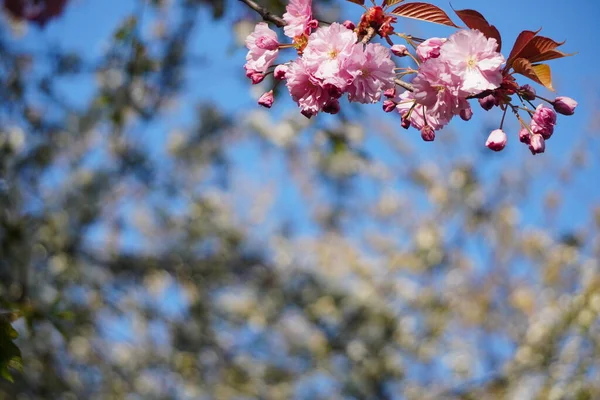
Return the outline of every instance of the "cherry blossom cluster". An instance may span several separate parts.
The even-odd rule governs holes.
[[[309,118],[321,112],[336,114],[340,109],[340,98],[346,94],[349,102],[376,103],[385,98],[382,109],[386,112],[398,111],[403,128],[412,127],[420,131],[423,140],[429,141],[456,116],[466,121],[471,119],[473,112],[469,100],[477,100],[485,111],[498,106],[504,113],[500,127],[489,135],[485,145],[493,151],[503,150],[507,141],[507,135],[502,129],[507,110],[515,115],[521,125],[519,140],[528,145],[533,154],[545,152],[545,143],[552,135],[557,121],[556,114],[572,115],[578,103],[568,97],[559,97],[552,101],[539,97],[530,85],[518,86],[510,68],[515,59],[512,51],[508,61],[500,52],[500,36],[489,30],[494,26],[482,25],[483,29],[461,29],[446,38],[417,39],[409,35],[395,33],[393,26],[397,17],[385,13],[383,7],[373,6],[364,13],[357,27],[350,21],[339,23],[320,23],[313,18],[311,0],[291,0],[283,16],[285,36],[291,39],[291,43],[280,43],[277,33],[264,22],[258,23],[246,40],[248,50],[245,67],[246,75],[255,84],[262,82],[266,76],[273,74],[275,85],[283,80],[292,98],[298,105],[302,114]],[[280,51],[294,47],[298,56],[293,60],[276,65]],[[259,97],[259,104],[269,108],[274,104],[273,89]],[[397,67],[392,57],[411,57],[416,67]],[[392,35],[400,37],[415,50],[413,56],[406,45],[392,43]],[[384,39],[389,46],[370,42],[377,35]],[[545,100],[553,109],[541,104],[536,107],[532,102],[537,99]],[[524,111],[532,120],[528,123],[520,116]],[[541,83],[537,76],[521,73]],[[521,64],[529,62],[524,58],[518,60]],[[410,83],[402,79],[412,75]],[[514,96],[521,104],[512,104]]]

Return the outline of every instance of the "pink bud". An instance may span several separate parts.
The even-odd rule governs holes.
[[[523,99],[531,101],[535,100],[536,96],[536,92],[535,88],[528,84],[524,85],[519,88],[520,93],[523,98]]]
[[[394,111],[396,107],[396,103],[394,101],[390,100],[385,100],[383,103],[383,108],[384,112],[388,113]]]
[[[315,19],[314,19],[310,21],[309,21],[307,25],[308,28],[313,30],[318,28],[319,24],[319,21]]]
[[[464,121],[468,121],[472,118],[473,114],[471,107],[470,107],[460,111],[460,118],[464,120]]]
[[[396,96],[396,92],[395,88],[391,88],[384,91],[384,96],[388,98],[394,98]]]
[[[274,99],[273,90],[269,90],[271,91],[265,93],[259,98],[258,103],[260,105],[267,108],[271,108],[274,102]]]
[[[493,95],[491,94],[487,96],[479,99],[478,98],[479,103],[484,110],[488,111],[492,109],[493,107],[498,105],[497,98]]]
[[[323,112],[331,114],[337,114],[340,110],[340,105],[338,100],[337,99],[333,99],[328,102],[323,108]]]
[[[263,81],[265,77],[265,75],[259,72],[255,72],[249,75],[249,76],[252,82],[252,84],[257,84]]]
[[[557,116],[555,111],[541,104],[536,108],[536,110],[532,119],[531,128],[532,132],[537,134],[541,134],[545,139],[549,139],[552,135],[554,131],[554,127],[556,123]]]
[[[279,48],[279,44],[277,40],[271,37],[267,36],[262,36],[257,39],[256,39],[255,43],[258,48],[265,50],[269,50],[271,51],[276,50]]]
[[[348,29],[350,30],[354,30],[356,28],[355,24],[351,21],[350,20],[346,20],[342,25]]]
[[[533,134],[535,135],[531,136],[529,147],[530,150],[533,155],[541,153],[544,153],[545,149],[545,141],[541,134]]]
[[[288,65],[284,64],[281,64],[277,66],[274,71],[274,78],[278,80],[284,80],[285,78],[285,76],[289,68]]]
[[[490,149],[494,151],[499,151],[503,150],[506,145],[507,141],[507,136],[504,131],[500,129],[495,129],[497,130],[492,131],[487,140],[485,145]]]
[[[421,136],[424,141],[433,141],[435,138],[435,133],[434,129],[429,125],[427,125],[422,128],[421,132]]]
[[[574,99],[567,97],[561,96],[556,98],[553,104],[556,111],[557,112],[564,115],[573,115],[578,104]]]
[[[519,132],[519,139],[521,143],[529,144],[531,135],[528,129],[523,127]]]
[[[391,50],[393,54],[399,57],[404,57],[410,54],[406,46],[404,45],[400,45],[396,44],[398,45],[393,45],[391,48]]]
[[[402,128],[407,129],[411,126],[411,122],[409,118],[402,117],[401,122],[401,124]]]

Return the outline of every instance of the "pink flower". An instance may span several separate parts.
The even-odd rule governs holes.
[[[470,107],[465,97],[461,96],[460,87],[462,82],[459,76],[452,73],[447,64],[439,59],[431,59],[421,64],[418,74],[413,81],[414,93],[415,100],[420,104],[426,106],[429,114],[435,115],[441,120],[448,121],[455,115],[459,114],[461,110]]]
[[[449,123],[449,119],[442,119],[438,114],[430,114],[428,110],[425,106],[417,104],[415,106],[416,101],[412,92],[406,91],[399,96],[399,100],[396,108],[403,118],[403,126],[404,128],[406,119],[408,115],[408,120],[413,127],[419,130],[422,130],[424,126],[429,125],[435,130],[439,130]]]
[[[545,138],[543,139],[549,139],[553,134],[557,119],[557,116],[555,111],[541,104],[536,108],[531,125],[531,129],[533,133],[540,134]]]
[[[354,30],[356,27],[356,26],[352,21],[348,20],[347,20],[342,23],[343,26],[350,30]]]
[[[267,108],[271,108],[274,102],[274,95],[273,90],[271,90],[265,93],[259,98],[258,103],[260,105]]]
[[[350,69],[359,68],[352,73],[354,79],[347,89],[349,94],[349,100],[364,103],[374,103],[379,101],[384,91],[393,88],[395,75],[394,70],[395,64],[391,60],[391,54],[389,49],[379,44],[375,44],[369,43],[365,48],[361,56],[357,50],[350,61],[349,59]],[[357,48],[360,50],[361,44]]]
[[[394,111],[396,107],[396,103],[394,101],[390,100],[385,100],[383,103],[383,111],[387,113]]]
[[[530,150],[533,155],[546,152],[545,151],[545,139],[539,134],[534,134],[530,139],[529,148]]]
[[[292,39],[298,36],[310,33],[311,28],[315,28],[318,26],[318,22],[312,19],[312,0],[290,0],[290,2],[286,7],[286,13],[283,14],[283,18],[286,23],[284,27],[284,34]]]
[[[259,79],[258,75],[262,75],[274,62],[278,54],[278,49],[277,34],[268,27],[266,23],[262,22],[256,25],[254,32],[249,35],[246,39],[246,46],[249,50],[246,56],[246,63],[244,67],[246,71],[246,76],[252,79],[253,83],[258,83]],[[277,46],[271,50],[273,43],[277,43]]]
[[[561,114],[569,116],[574,114],[576,108],[578,104],[574,99],[567,97],[561,96],[556,98],[553,104],[555,111]]]
[[[446,38],[439,38],[435,37],[424,41],[416,48],[416,53],[420,59],[424,62],[432,58],[438,58],[440,55],[440,50],[442,46],[447,40]]]
[[[325,83],[332,85],[339,88],[340,92],[344,91],[353,78],[349,71],[351,69],[356,69],[356,62],[349,59],[359,60],[362,51],[361,45],[356,45],[357,37],[355,33],[347,29],[342,25],[338,23],[334,23],[329,26],[320,28],[310,35],[307,46],[304,51],[302,56],[308,69],[313,73],[316,78],[320,79]]]
[[[302,58],[299,58],[290,64],[285,76],[288,89],[293,100],[297,102],[301,110],[302,114],[309,118],[322,110],[324,106],[331,105],[332,96],[330,95],[329,91],[324,88],[321,81],[313,76],[311,72]]]
[[[521,143],[529,144],[530,143],[531,135],[528,129],[524,127],[519,131],[519,139]]]
[[[461,30],[450,36],[447,41],[442,46],[440,52],[440,56],[450,67],[454,74],[460,76],[463,80],[461,90],[469,94],[477,94],[487,90],[492,90],[498,88],[502,81],[502,77],[501,66],[505,60],[503,56],[496,51],[497,47],[497,41],[492,38],[488,39],[479,30]]]
[[[497,130],[492,131],[488,138],[486,142],[486,146],[490,149],[494,151],[499,151],[503,150],[507,142],[507,136],[504,131],[500,129],[495,129]]]

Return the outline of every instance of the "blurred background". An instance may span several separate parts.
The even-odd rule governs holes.
[[[47,0],[55,7],[36,20],[19,15],[18,0],[4,0],[0,29],[0,375],[0,399],[299,399],[574,399],[600,399],[600,129],[597,37],[600,2],[546,2],[454,0],[454,9],[475,8],[484,14],[503,34],[505,54],[521,30],[543,28],[542,34],[565,43],[564,50],[578,55],[551,62],[557,93],[575,98],[581,103],[574,117],[561,117],[544,155],[533,156],[518,140],[518,122],[507,118],[508,146],[502,153],[492,153],[483,145],[490,131],[498,127],[502,112],[474,107],[475,117],[468,123],[456,119],[430,143],[423,143],[417,130],[402,130],[398,115],[383,114],[381,105],[363,106],[344,103],[338,116],[301,117],[282,84],[272,110],[261,109],[255,101],[273,86],[272,80],[253,87],[244,75],[245,39],[259,17],[237,0]],[[317,15],[324,21],[359,20],[362,8],[349,2],[314,0]],[[396,30],[422,37],[451,35],[452,28],[400,19]],[[264,0],[260,3],[281,16],[286,3],[279,0]],[[291,50],[279,57],[284,61],[295,57]],[[448,2],[432,1],[451,13]],[[555,96],[537,85],[541,96]]]

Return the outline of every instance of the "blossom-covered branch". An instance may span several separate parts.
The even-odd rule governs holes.
[[[473,10],[459,10],[455,12],[469,29],[461,29],[446,38],[419,39],[407,34],[395,33],[394,26],[398,17],[418,19],[458,28],[446,13],[435,5],[419,2],[408,2],[396,7],[390,2],[368,8],[356,26],[351,20],[320,27],[312,13],[312,0],[291,0],[282,19],[284,33],[292,43],[280,43],[278,35],[264,23],[259,23],[246,40],[247,54],[245,68],[247,77],[256,85],[270,75],[277,81],[284,81],[292,98],[298,105],[302,114],[309,119],[321,112],[336,114],[340,109],[340,99],[345,95],[350,102],[376,103],[382,100],[384,112],[399,112],[402,128],[416,127],[425,141],[434,141],[436,132],[444,128],[456,115],[467,122],[474,116],[469,100],[476,100],[486,112],[498,106],[503,112],[499,128],[491,133],[484,144],[493,151],[501,151],[507,143],[507,134],[502,130],[506,114],[513,114],[521,126],[518,137],[534,155],[545,151],[545,142],[552,136],[557,120],[557,114],[572,115],[577,105],[575,100],[565,97],[550,100],[537,95],[533,86],[517,84],[515,75],[520,74],[552,90],[550,67],[540,62],[569,56],[556,49],[563,44],[529,31],[522,31],[508,57],[503,57],[501,34],[480,14]],[[293,61],[275,64],[280,51],[294,47],[298,56]],[[275,103],[272,89],[259,98],[260,105],[270,108]],[[264,16],[273,16],[249,0],[241,0]],[[392,56],[409,60],[410,66],[398,67]],[[389,46],[371,42],[378,34]],[[393,44],[396,36],[407,44]],[[532,103],[540,100],[553,107]],[[411,82],[403,80],[413,75]],[[408,46],[414,49],[413,55]]]
[[[261,6],[253,0],[238,0],[244,3],[250,8],[258,13],[265,21],[270,22],[274,24],[279,27],[283,27],[287,24],[281,17],[274,14],[269,11],[265,8]]]

